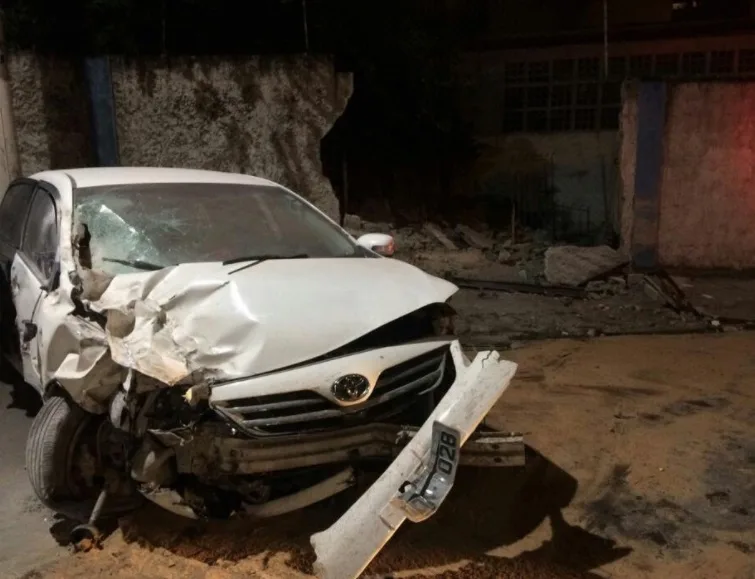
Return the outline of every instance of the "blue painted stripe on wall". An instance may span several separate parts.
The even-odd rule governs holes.
[[[637,150],[636,158],[634,204],[634,220],[632,250],[633,261],[635,266],[642,269],[650,269],[658,266],[658,229],[660,217],[660,198],[664,156],[664,142],[667,93],[666,83],[642,83],[639,88],[638,105]]]
[[[93,147],[95,151],[98,166],[119,166],[119,157],[115,107],[109,57],[101,57],[87,58],[84,63],[90,101]]]

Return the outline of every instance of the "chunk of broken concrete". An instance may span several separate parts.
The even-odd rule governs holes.
[[[548,282],[555,285],[578,286],[607,274],[628,263],[628,259],[620,253],[607,246],[588,247],[568,246],[550,247],[545,253],[545,275]]]
[[[512,263],[513,261],[513,257],[511,253],[505,249],[502,249],[498,254],[497,258],[500,263]]]
[[[456,231],[468,245],[474,248],[485,250],[491,249],[494,245],[494,241],[490,238],[466,225],[461,224],[456,227]]]
[[[362,226],[362,221],[359,216],[351,214],[345,214],[344,217],[343,225],[345,229],[350,230],[360,230]]]
[[[453,251],[457,251],[458,247],[443,233],[439,227],[431,223],[426,223],[423,228],[425,232],[435,238],[439,242],[447,249]]]

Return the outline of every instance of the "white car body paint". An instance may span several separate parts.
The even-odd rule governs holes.
[[[59,382],[81,406],[92,412],[105,412],[105,402],[124,380],[124,368],[132,368],[169,385],[194,380],[198,371],[206,381],[231,380],[266,372],[321,356],[384,324],[431,303],[446,301],[459,288],[399,260],[376,258],[346,258],[249,262],[225,266],[220,263],[183,264],[158,271],[114,276],[103,296],[85,305],[108,316],[107,333],[95,323],[74,315],[74,279],[78,272],[73,253],[73,187],[147,183],[230,183],[279,186],[271,181],[250,176],[207,171],[152,168],[91,168],[37,173],[30,178],[52,184],[59,191],[60,233],[60,280],[58,289],[43,294],[33,316],[39,328],[34,355],[23,356],[24,373],[41,392],[52,382]],[[18,288],[19,297],[40,292],[37,286]],[[133,329],[124,334],[124,328],[133,323]],[[296,196],[324,216],[314,206]]]

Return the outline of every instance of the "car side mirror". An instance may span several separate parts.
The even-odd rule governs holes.
[[[387,234],[375,233],[371,233],[360,236],[357,240],[357,244],[384,257],[392,257],[395,252],[395,242],[393,237]]]

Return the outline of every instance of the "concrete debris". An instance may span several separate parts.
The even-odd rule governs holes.
[[[617,295],[626,293],[628,290],[628,286],[626,280],[622,277],[614,276],[606,280],[596,280],[588,282],[585,286],[586,291],[596,300],[609,295]]]
[[[431,223],[424,224],[424,231],[428,233],[443,245],[447,249],[453,251],[457,251],[459,248],[443,233],[439,227]]]
[[[549,247],[532,232],[519,231],[514,241],[505,233],[495,233],[478,226],[471,230],[486,241],[462,235],[463,227],[449,227],[439,223],[412,227],[397,227],[388,223],[371,223],[355,216],[347,219],[347,227],[354,236],[370,232],[387,232],[395,237],[397,250],[395,257],[455,283],[465,290],[453,297],[452,304],[459,314],[455,323],[458,334],[465,344],[500,348],[510,341],[568,337],[572,338],[611,335],[716,330],[709,320],[717,316],[701,317],[688,307],[679,307],[679,294],[670,299],[664,293],[676,293],[665,283],[652,290],[643,273],[617,273],[627,259],[609,247]],[[489,239],[492,246],[485,249],[469,246],[474,243],[487,247]],[[699,297],[701,302],[712,302]]]
[[[345,214],[343,222],[343,226],[346,230],[350,231],[355,230],[361,230],[362,226],[362,222],[359,216],[351,214]]]
[[[629,273],[626,278],[627,284],[630,288],[633,287],[639,287],[643,286],[645,282],[644,280],[645,276],[640,273]]]
[[[460,224],[456,226],[456,231],[465,242],[471,247],[482,250],[488,250],[493,248],[494,244],[492,239],[468,226]]]
[[[651,300],[655,302],[666,303],[668,302],[667,298],[663,294],[654,284],[646,283],[643,288],[646,296]]]
[[[493,280],[471,279],[452,277],[447,279],[461,288],[482,290],[487,291],[516,293],[537,294],[551,296],[560,296],[572,298],[583,298],[585,292],[582,288],[567,286],[550,286],[539,284],[501,280]]]
[[[615,250],[607,246],[589,247],[566,246],[550,247],[545,253],[545,277],[550,284],[578,286],[610,273],[628,263],[628,259]]]
[[[512,263],[512,253],[509,251],[505,249],[501,249],[498,254],[497,260],[501,263]]]

